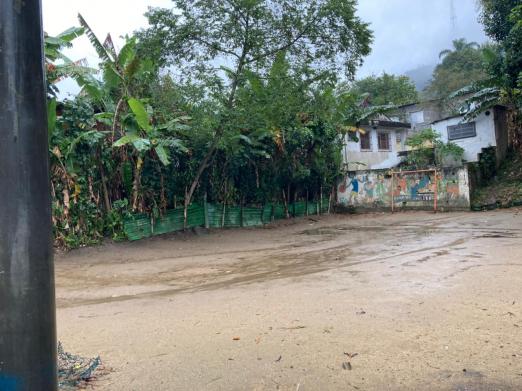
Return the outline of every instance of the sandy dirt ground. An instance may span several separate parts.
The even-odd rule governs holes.
[[[95,382],[94,390],[478,390],[522,390],[522,210],[514,209],[494,212],[441,214],[409,213],[303,218],[272,227],[167,236],[131,243],[113,244],[56,255],[58,337],[68,351],[88,356],[100,355],[110,372]]]

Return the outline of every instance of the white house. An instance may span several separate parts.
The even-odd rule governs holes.
[[[397,154],[405,149],[405,141],[410,128],[410,124],[390,120],[382,116],[380,119],[372,120],[366,125],[359,126],[362,131],[357,132],[357,141],[352,140],[349,135],[346,137],[343,153],[343,157],[346,170],[351,171],[392,168],[400,163],[401,159]]]
[[[347,136],[343,150],[343,158],[346,171],[360,171],[386,169],[398,166],[402,160],[398,153],[406,151],[405,141],[410,134],[429,127],[439,133],[443,142],[451,141],[464,149],[463,159],[467,162],[478,162],[484,149],[491,147],[495,149],[497,165],[505,158],[508,148],[507,109],[503,106],[495,106],[482,113],[472,120],[466,121],[463,115],[456,115],[436,120],[427,124],[425,120],[436,117],[435,103],[431,102],[427,107],[419,107],[412,105],[404,107],[410,111],[406,112],[412,124],[398,121],[398,119],[382,116],[359,127],[363,130],[357,132],[357,141],[353,140]],[[417,123],[414,127],[413,122]]]
[[[501,106],[496,106],[482,113],[472,120],[466,121],[463,115],[458,115],[446,118],[433,122],[431,126],[441,137],[442,141],[446,142],[450,141],[458,145],[464,149],[464,154],[463,159],[467,162],[478,162],[480,157],[479,155],[485,148],[494,147],[496,152],[497,165],[503,160],[507,152],[508,146],[507,115],[506,107]]]

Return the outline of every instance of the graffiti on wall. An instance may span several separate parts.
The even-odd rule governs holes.
[[[346,206],[377,207],[390,207],[393,194],[394,204],[409,204],[418,206],[427,205],[432,205],[437,191],[438,201],[447,205],[461,206],[463,201],[469,203],[469,191],[467,181],[467,173],[460,169],[440,171],[435,179],[435,172],[420,172],[416,173],[396,174],[393,179],[390,173],[383,171],[361,171],[349,173],[339,185],[338,190],[338,202]]]
[[[434,173],[420,173],[416,174],[400,174],[396,175],[393,181],[395,187],[394,192],[394,201],[397,202],[420,201],[433,201],[435,192],[434,184],[435,182]]]
[[[391,201],[391,196],[390,187],[384,173],[375,174],[366,172],[364,173],[353,173],[347,176],[344,182],[341,183],[339,187],[339,201],[341,204],[357,206],[358,205],[379,205]]]

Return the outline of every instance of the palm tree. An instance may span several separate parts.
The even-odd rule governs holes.
[[[468,49],[477,49],[481,46],[478,43],[474,42],[467,42],[465,38],[461,38],[459,39],[453,40],[453,50],[451,49],[446,49],[440,52],[439,55],[439,59],[445,58],[447,56],[452,53],[459,52],[461,52]]]

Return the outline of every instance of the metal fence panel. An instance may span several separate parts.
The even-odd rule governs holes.
[[[206,203],[206,205],[196,204],[190,205],[187,210],[187,221],[186,228],[205,226],[205,212],[209,228],[228,228],[246,226],[259,226],[270,223],[274,220],[286,218],[284,204],[267,204],[262,207],[252,207],[226,206],[223,220],[223,205]],[[138,214],[124,219],[124,231],[129,240],[133,241],[152,236],[184,230],[184,219],[183,208],[175,208],[167,211],[157,219],[153,219],[147,214]],[[289,205],[289,215],[296,217],[316,214],[319,207],[318,202],[299,201]],[[323,198],[321,213],[326,213],[328,209],[328,198]]]
[[[152,234],[151,222],[150,217],[146,214],[138,214],[124,220],[124,231],[126,235],[130,241],[138,240],[143,238],[150,237]]]
[[[258,226],[263,225],[263,216],[264,208],[243,208],[243,226]]]

